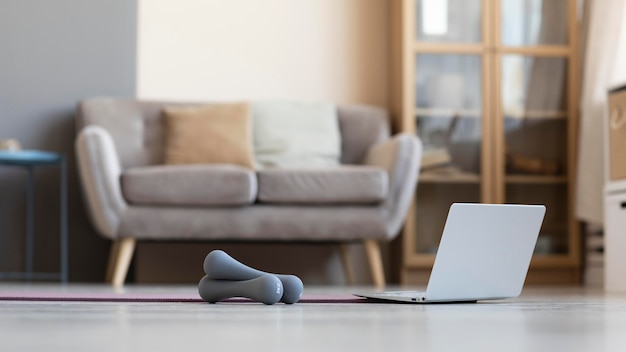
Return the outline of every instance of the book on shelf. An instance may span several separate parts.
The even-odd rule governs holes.
[[[451,161],[451,157],[447,149],[448,148],[438,148],[434,149],[427,149],[423,151],[421,162],[421,169],[427,169],[449,165]]]
[[[588,250],[592,250],[603,249],[604,247],[604,237],[601,235],[594,234],[586,237],[586,247]]]
[[[603,266],[587,266],[584,271],[584,283],[586,286],[597,287],[602,287],[604,284],[604,275],[605,275]]]

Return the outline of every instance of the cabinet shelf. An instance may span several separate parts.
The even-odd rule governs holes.
[[[551,56],[560,57],[572,55],[572,46],[556,45],[533,45],[531,46],[501,46],[496,49],[497,53],[502,54],[513,54],[533,56]]]
[[[510,54],[540,56],[567,56],[572,54],[572,47],[564,45],[536,45],[514,46],[500,46],[488,45],[484,43],[469,44],[451,43],[438,43],[414,41],[412,48],[413,52],[418,53],[443,53],[466,54],[486,54],[494,51],[499,54]]]
[[[486,52],[490,49],[484,45],[479,43],[477,44],[468,44],[446,43],[439,43],[417,42],[413,42],[413,52],[436,53],[445,53],[468,54],[481,54]]]
[[[530,110],[508,109],[510,110],[505,109],[503,114],[506,118],[525,119],[523,118],[534,119],[566,119],[568,115],[566,111],[550,110]]]
[[[435,170],[426,170],[419,174],[419,182],[426,183],[481,183],[481,177],[479,174],[460,172],[448,173],[444,171],[440,172]],[[568,181],[566,176],[552,175],[534,175],[510,174],[505,176],[505,182],[511,184],[567,184]]]
[[[533,256],[530,267],[533,268],[560,268],[571,267],[573,259],[568,255],[555,253],[553,254],[537,254]],[[435,258],[435,254],[425,253],[415,255],[409,260],[405,262],[406,266],[410,268],[423,269],[429,269],[433,266]]]
[[[479,174],[460,172],[454,172],[452,173],[435,171],[431,170],[427,170],[420,173],[418,182],[423,183],[459,183],[470,184],[474,183],[477,184],[481,182],[481,178]]]
[[[533,175],[511,174],[507,174],[505,177],[505,182],[512,184],[565,184],[569,181],[566,176],[554,175]]]
[[[464,109],[442,108],[425,108],[419,107],[415,109],[415,117],[441,117],[448,118],[458,116],[458,117],[479,118],[483,116],[483,113],[478,109]],[[516,119],[567,119],[567,111],[551,110],[531,110],[505,109],[503,113],[504,117]]]
[[[462,109],[440,108],[416,108],[415,113],[416,117],[421,117],[425,116],[432,117],[445,117],[447,118],[456,116],[463,117],[467,117],[478,118],[482,116],[481,110],[475,109]]]

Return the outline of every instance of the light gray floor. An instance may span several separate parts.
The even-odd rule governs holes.
[[[468,304],[413,305],[401,304],[304,304],[267,306],[259,304],[149,303],[118,303],[0,302],[0,351],[285,351],[582,351],[626,351],[626,295],[607,295],[598,290],[587,290],[579,288],[526,288],[519,299],[486,303]],[[12,285],[0,283],[0,290],[83,291],[110,292],[106,286]],[[125,288],[131,292],[193,292],[196,287],[145,286]],[[306,288],[305,293],[322,293],[335,294],[364,289],[328,288]]]

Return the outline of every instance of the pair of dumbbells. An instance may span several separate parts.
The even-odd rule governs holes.
[[[244,297],[270,305],[279,302],[290,304],[298,302],[303,294],[303,283],[297,276],[268,273],[251,268],[239,262],[221,250],[214,250],[207,255],[204,261],[203,267],[206,275],[200,281],[198,285],[199,293],[202,299],[210,303],[215,303],[233,297]]]

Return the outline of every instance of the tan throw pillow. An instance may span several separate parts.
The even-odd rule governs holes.
[[[165,147],[165,164],[204,164],[213,163],[241,165],[252,169],[254,165],[251,128],[250,109],[248,103],[227,103],[225,104],[213,104],[199,107],[169,108],[164,109],[166,146]]]

